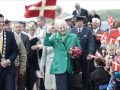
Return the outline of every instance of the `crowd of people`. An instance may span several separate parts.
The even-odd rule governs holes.
[[[35,21],[26,22],[18,21],[13,21],[5,20],[4,15],[0,14],[0,90],[33,90],[35,87],[35,90],[120,90],[120,73],[117,67],[112,64],[116,63],[120,68],[120,54],[119,35],[115,38],[115,42],[110,41],[106,41],[105,32],[109,36],[110,31],[103,32],[100,27],[101,23],[100,16],[96,14],[95,10],[89,15],[87,10],[80,7],[79,3],[75,3],[75,9],[72,14],[74,15],[63,18],[59,18],[55,19],[52,23],[47,23],[45,16],[38,16]],[[83,51],[79,58],[76,68],[80,67],[79,73],[74,73],[73,66],[72,68],[70,57],[68,53],[70,48],[74,46],[78,47]],[[116,20],[113,25],[112,30],[117,30],[119,33],[120,27],[120,21]],[[101,37],[97,36],[102,33]],[[77,80],[73,80],[74,77]]]

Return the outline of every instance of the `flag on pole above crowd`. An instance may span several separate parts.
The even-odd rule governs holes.
[[[110,28],[111,31],[113,24],[113,17],[112,16],[108,16],[108,24]]]
[[[25,15],[24,13],[25,18],[37,17],[38,16],[43,16],[47,18],[55,18],[55,14],[56,4],[56,0],[43,0],[36,3],[37,4],[32,4],[28,6],[25,6],[25,11],[26,9]]]

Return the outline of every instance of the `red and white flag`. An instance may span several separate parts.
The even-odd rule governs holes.
[[[95,54],[96,55],[89,55],[90,57],[95,59],[96,60],[98,58],[102,57],[102,56],[97,50]]]
[[[106,40],[109,34],[106,32],[104,32],[101,38],[101,40]]]
[[[119,37],[120,35],[119,30],[118,29],[114,29],[113,31],[112,29],[109,35],[110,37],[115,39]]]
[[[98,40],[101,40],[102,37],[104,32],[98,32],[96,36],[97,41]]]
[[[108,16],[108,23],[110,27],[110,29],[112,29],[113,21],[113,20],[112,16]]]
[[[108,44],[113,43],[111,44],[115,44],[116,40],[117,39],[111,38],[110,36],[108,37],[107,37],[106,41]]]
[[[120,71],[120,64],[119,64],[116,62],[112,62],[112,69],[115,71]]]
[[[27,6],[25,6],[25,11],[26,9],[25,15],[24,13],[25,18],[37,17],[38,16],[43,16],[47,18],[55,18],[55,14],[56,4],[56,0],[43,0],[39,2],[38,3]]]

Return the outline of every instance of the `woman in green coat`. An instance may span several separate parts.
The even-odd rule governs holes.
[[[72,68],[71,63],[68,56],[69,56],[68,53],[69,49],[73,46],[75,46],[80,47],[80,43],[76,35],[71,33],[67,32],[67,25],[65,21],[61,19],[57,19],[55,22],[54,28],[55,26],[55,28],[58,32],[56,34],[52,35],[51,34],[49,31],[50,30],[47,30],[46,35],[44,39],[44,45],[47,46],[53,46],[54,52],[54,56],[53,61],[51,67],[50,73],[53,74],[55,74],[56,80],[56,82],[57,90],[70,90],[70,86],[72,86],[68,84],[71,84],[67,82],[69,82],[69,74],[73,73],[72,72]]]

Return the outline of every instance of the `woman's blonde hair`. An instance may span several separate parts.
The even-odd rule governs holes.
[[[28,24],[27,22],[26,29],[27,30],[36,30],[37,26],[35,22],[29,22]]]
[[[107,46],[107,50],[115,50],[115,46],[111,43],[112,44],[108,44]]]

